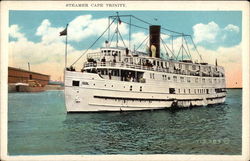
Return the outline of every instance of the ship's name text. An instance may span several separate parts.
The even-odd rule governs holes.
[[[121,8],[126,7],[126,4],[120,3],[68,3],[67,2],[66,7],[84,7],[88,8],[86,7],[97,8],[103,7],[114,8]]]

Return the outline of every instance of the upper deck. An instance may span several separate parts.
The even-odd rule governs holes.
[[[223,77],[225,76],[223,67],[209,64],[205,63],[194,63],[191,61],[182,61],[168,60],[164,60],[160,58],[151,57],[143,55],[141,55],[145,53],[140,53],[135,51],[131,51],[125,48],[112,48],[109,47],[105,48],[101,48],[100,52],[93,53],[89,53],[87,57],[89,59],[84,64],[83,70],[87,70],[93,68],[102,68],[130,70],[139,71],[143,72],[144,71],[150,71],[170,73],[183,75],[187,75],[207,77]]]

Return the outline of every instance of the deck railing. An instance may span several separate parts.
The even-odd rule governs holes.
[[[149,66],[136,64],[132,64],[120,62],[88,62],[84,64],[84,68],[91,67],[109,67],[126,68],[143,70],[147,70],[161,72],[176,74],[188,75],[197,76],[215,77],[222,77],[223,75],[223,73],[219,72],[220,71],[205,73],[207,72],[198,71],[187,69],[176,69],[173,67],[166,68],[154,66],[153,67]]]

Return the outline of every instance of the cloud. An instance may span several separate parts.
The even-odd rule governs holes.
[[[210,50],[200,46],[198,48],[199,53],[201,54],[204,60],[211,64],[214,64],[216,58],[218,61],[218,63],[224,64],[224,65],[228,63],[234,63],[241,64],[241,57],[242,55],[241,44],[238,44],[238,45],[231,47],[220,47],[216,50]]]
[[[18,40],[27,41],[27,39],[26,39],[24,34],[20,32],[20,30],[19,26],[15,24],[16,25],[11,25],[9,29],[9,36]]]
[[[232,24],[228,24],[226,27],[222,28],[217,24],[213,21],[212,21],[207,24],[200,23],[193,26],[194,40],[197,44],[198,45],[203,46],[207,48],[214,49],[216,49],[221,46],[225,46],[228,47],[233,46],[239,43],[241,38],[240,33],[239,35],[240,29],[239,27]]]
[[[238,28],[240,27],[230,24],[228,25],[224,28],[224,30],[234,32],[239,33],[240,29]]]
[[[170,38],[170,36],[165,34],[161,34],[161,39],[166,40]]]
[[[219,26],[214,22],[213,21],[211,22],[207,23],[209,24],[205,24],[199,23],[201,24],[195,24],[197,25],[193,26],[194,36],[194,41],[197,43],[204,41],[210,42],[214,43],[216,41],[216,37],[218,34],[218,33],[220,30]]]
[[[109,24],[108,25],[108,20],[107,18],[93,19],[92,15],[83,15],[77,17],[69,23],[68,32],[69,40],[78,42],[82,40],[86,39],[92,36],[100,36],[107,28]],[[128,33],[128,28],[126,24],[124,23],[122,23],[118,25],[119,31],[122,35],[124,35]],[[115,32],[116,28],[116,25],[113,23],[110,27],[110,31],[111,33]],[[107,31],[106,33],[104,36],[108,37],[107,36]]]
[[[77,17],[70,22],[69,21],[68,32],[68,41],[71,42],[79,42],[87,39],[94,36],[99,36],[107,29],[108,25],[108,20],[107,18],[103,18],[95,19],[90,15],[82,15]],[[39,27],[37,28],[36,35],[41,37],[42,42],[45,43],[50,44],[48,43],[59,42],[63,40],[59,36],[59,32],[61,32],[66,27],[53,27],[51,23],[48,19],[44,19],[41,23]],[[122,23],[118,25],[119,31],[122,35],[126,35],[128,32],[128,28],[126,24]],[[114,22],[110,27],[110,32],[113,33],[116,31],[116,26]],[[106,32],[104,36],[105,37],[107,38],[108,32]]]
[[[77,17],[69,23],[68,32],[69,40],[72,41],[76,41],[78,42],[91,36],[95,36],[100,34],[100,33],[104,31],[103,28],[103,26],[107,26],[108,22],[106,19],[99,19],[93,20],[91,15],[83,15]]]
[[[49,33],[59,33],[55,30],[59,30],[62,28],[57,28],[51,29],[51,25],[49,21],[45,20],[38,28],[36,33],[39,35],[43,35],[43,39],[39,42],[36,43],[28,40],[22,32],[20,32],[20,27],[17,25],[10,25],[10,37],[18,39],[15,41],[9,41],[9,66],[17,67],[18,68],[27,69],[27,63],[29,62],[31,65],[31,70],[42,73],[51,75],[51,79],[57,79],[62,76],[63,72],[65,57],[65,43],[59,40],[57,41],[51,39],[50,43],[45,43],[50,38]],[[77,50],[72,46],[68,43],[68,65],[74,62],[77,56],[79,56],[84,52],[81,50]],[[82,63],[76,64],[79,69],[82,68]],[[83,56],[83,59],[87,56]],[[59,37],[58,35],[55,37]]]
[[[64,40],[59,36],[59,32],[63,30],[65,28],[61,27],[53,27],[52,28],[51,23],[48,19],[44,19],[46,20],[43,20],[39,27],[37,28],[36,35],[41,37],[41,42],[46,44],[50,44],[56,42],[61,42]]]
[[[225,74],[227,79],[226,85],[227,83],[227,87],[242,87],[242,49],[241,42],[240,44],[230,47],[220,47],[216,50],[210,50],[203,47],[198,47],[198,49],[204,61],[210,64],[215,64],[215,63],[216,58],[219,66],[223,66],[225,70]]]

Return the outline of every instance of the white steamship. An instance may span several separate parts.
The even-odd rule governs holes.
[[[203,62],[201,56],[199,61],[192,60],[187,41],[187,36],[192,43],[192,36],[169,30],[157,25],[153,25],[132,15],[118,15],[109,17],[109,25],[102,35],[98,39],[105,33],[108,32],[109,38],[105,41],[105,45],[98,52],[92,53],[85,52],[87,55],[87,61],[83,63],[83,68],[78,71],[72,65],[65,70],[65,99],[67,112],[87,112],[110,111],[122,111],[149,110],[169,108],[173,107],[177,108],[181,107],[204,106],[222,103],[226,100],[226,90],[224,68],[217,65],[217,59],[214,65]],[[118,40],[123,41],[119,28],[120,23],[127,23],[130,27],[141,27],[130,23],[132,18],[147,24],[149,31],[149,36],[142,43],[148,42],[149,48],[147,51],[143,52],[131,49],[123,42],[124,46],[118,46]],[[172,44],[174,38],[178,36],[182,38],[182,44],[178,52],[168,46],[161,37],[165,32],[172,33]],[[110,28],[113,25],[117,26],[113,36],[110,32]],[[111,45],[114,37],[116,37],[116,46]],[[199,54],[194,43],[192,48]],[[165,50],[160,50],[162,46]],[[130,20],[125,21],[126,17]],[[164,59],[161,55],[165,54]],[[129,40],[131,39],[129,34]]]

